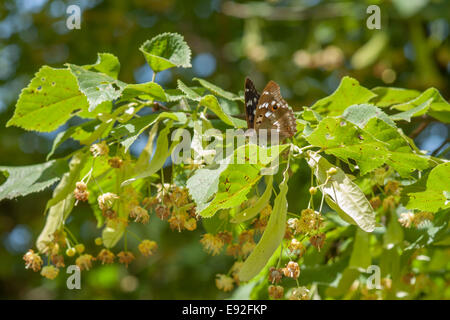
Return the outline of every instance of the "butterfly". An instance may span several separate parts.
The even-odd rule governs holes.
[[[247,77],[245,80],[245,90],[244,94],[245,102],[245,109],[247,124],[249,129],[253,129],[257,132],[261,129],[267,129],[269,134],[271,129],[276,130],[281,140],[292,137],[296,132],[296,120],[293,111],[282,97],[280,91],[279,85],[273,81],[270,81],[266,86],[260,95],[257,91],[252,81]]]

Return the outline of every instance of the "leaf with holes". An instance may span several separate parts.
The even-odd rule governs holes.
[[[43,66],[31,81],[27,88],[23,89],[16,105],[14,116],[8,121],[7,126],[14,125],[25,129],[46,132],[53,131],[63,124],[69,119],[78,111],[88,109],[88,103],[85,96],[79,89],[76,80],[68,69],[55,69],[47,66]]]
[[[350,77],[343,77],[339,86],[333,94],[316,102],[311,108],[320,113],[324,112],[328,112],[328,116],[340,115],[347,107],[351,105],[364,103],[375,97],[375,94],[368,89],[361,86],[357,80]]]
[[[123,82],[115,79],[105,74],[97,72],[89,71],[82,67],[68,63],[68,68],[76,78],[80,89],[88,99],[89,105],[89,111],[92,112],[97,106],[106,101],[112,101],[119,98],[127,84]]]

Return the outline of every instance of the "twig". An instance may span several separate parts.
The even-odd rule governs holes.
[[[433,156],[437,155],[442,148],[448,143],[450,143],[450,138],[447,138],[447,139],[443,141],[439,147],[434,150],[431,154],[431,156]]]
[[[410,138],[415,139],[422,131],[426,129],[429,124],[433,121],[432,118],[425,116],[423,121],[420,124],[409,136]]]

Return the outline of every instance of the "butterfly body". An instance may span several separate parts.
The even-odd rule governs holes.
[[[296,120],[293,112],[281,95],[279,86],[274,81],[270,81],[263,90],[261,94],[258,93],[252,81],[248,78],[245,79],[245,90],[244,94],[245,100],[245,107],[247,124],[249,129],[253,129],[257,132],[263,129],[268,130],[268,135],[270,135],[270,130],[276,130],[281,140],[291,137],[296,133]]]

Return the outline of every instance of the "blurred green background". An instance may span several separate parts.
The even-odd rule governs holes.
[[[334,1],[308,0],[233,1],[219,0],[86,0],[82,1],[14,0],[0,0],[0,165],[25,165],[44,162],[56,133],[35,133],[4,125],[13,113],[15,103],[21,90],[43,64],[61,68],[66,61],[80,65],[94,63],[98,52],[111,52],[121,60],[120,80],[131,83],[151,81],[152,73],[138,49],[143,42],[162,32],[177,32],[183,35],[193,52],[192,69],[162,71],[155,79],[165,88],[175,88],[177,77],[192,86],[191,77],[203,77],[229,91],[237,92],[242,89],[245,76],[250,76],[260,90],[271,79],[278,82],[287,101],[297,110],[333,92],[343,75],[355,77],[363,85],[370,88],[381,85],[423,89],[433,86],[438,88],[447,100],[450,95],[450,61],[449,30],[450,0]],[[24,268],[22,256],[31,247],[44,224],[43,210],[52,191],[48,191],[14,200],[0,201],[0,299],[99,299],[112,298],[135,299],[217,299],[231,296],[217,290],[214,283],[215,273],[226,273],[233,261],[225,256],[211,257],[203,253],[199,241],[202,230],[180,233],[170,231],[167,224],[152,218],[150,225],[134,232],[148,235],[159,243],[159,253],[149,259],[139,259],[127,269],[120,265],[97,267],[82,275],[82,290],[67,290],[65,284],[67,276],[63,270],[54,282]],[[88,206],[78,206],[68,222],[72,231],[77,231],[84,244],[93,244],[93,239],[100,235]],[[449,126],[433,122],[414,139],[420,148],[431,152],[448,140]],[[81,30],[70,30],[66,28],[67,7],[73,3],[82,9]],[[370,30],[366,27],[367,7],[376,3],[381,9],[381,30]],[[307,201],[290,196],[290,210],[300,210]],[[301,174],[292,183],[291,189],[307,188]],[[409,135],[423,119],[419,119],[403,127]],[[137,153],[145,141],[138,140],[131,151]],[[65,153],[76,145],[67,143],[59,150]]]

